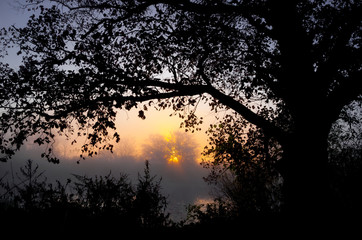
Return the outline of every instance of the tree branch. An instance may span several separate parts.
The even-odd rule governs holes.
[[[212,87],[208,87],[207,92],[213,97],[219,100],[223,104],[229,107],[243,116],[246,120],[255,125],[261,128],[265,133],[267,135],[275,137],[280,143],[284,142],[286,137],[287,137],[287,133],[275,125],[271,122],[265,119],[259,115],[255,113],[235,99],[227,95]]]
[[[282,130],[271,122],[267,120],[255,113],[245,106],[238,101],[214,88],[211,84],[203,85],[186,85],[175,83],[170,83],[152,79],[137,81],[131,78],[127,78],[128,81],[120,83],[121,84],[129,86],[147,86],[160,87],[166,90],[174,90],[174,92],[164,93],[160,93],[161,97],[166,98],[166,96],[189,96],[206,93],[210,94],[214,98],[219,100],[224,105],[229,107],[237,112],[241,115],[248,121],[253,124],[254,124],[263,129],[266,134],[276,137],[281,143],[286,138],[287,133]],[[136,99],[145,101],[150,100],[148,95],[143,97],[134,97],[134,101]],[[209,82],[208,79],[204,79],[204,81]],[[205,75],[202,77],[207,78]],[[158,98],[156,95],[154,98]]]

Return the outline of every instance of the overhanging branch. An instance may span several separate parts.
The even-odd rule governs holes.
[[[209,87],[207,91],[211,96],[219,100],[223,104],[229,107],[238,113],[251,123],[254,124],[262,129],[266,135],[272,136],[282,143],[285,140],[287,133],[269,121],[259,115],[255,113],[238,101],[231,97],[227,95],[212,87]]]
[[[245,118],[249,122],[256,125],[264,130],[265,134],[272,136],[283,142],[287,134],[287,133],[272,123],[261,116],[255,113],[238,101],[214,88],[210,84],[206,85],[185,85],[173,83],[169,83],[155,80],[147,80],[145,81],[139,81],[142,86],[149,86],[160,87],[171,90],[170,89],[174,90],[174,92],[165,93],[158,95],[163,98],[179,96],[190,96],[194,95],[207,93],[216,99],[217,99],[223,104],[229,107],[237,112]],[[148,96],[144,96],[142,97],[138,97],[139,100],[143,99],[150,100]]]

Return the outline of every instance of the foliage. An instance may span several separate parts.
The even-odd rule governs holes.
[[[298,104],[307,91],[310,96],[303,104],[308,110],[319,108],[321,103],[327,103],[328,116],[338,117],[341,108],[360,94],[358,58],[360,50],[359,10],[361,6],[358,1],[334,1],[323,3],[312,1],[291,2],[280,6],[275,2],[205,1],[195,2],[184,0],[166,3],[162,1],[38,1],[28,0],[25,7],[37,13],[31,16],[26,27],[22,28],[13,27],[2,30],[2,41],[5,51],[7,46],[16,46],[24,60],[18,71],[12,70],[7,64],[1,63],[1,96],[2,119],[1,126],[1,148],[5,161],[31,136],[36,135],[35,143],[49,146],[43,156],[54,162],[58,161],[52,151],[53,138],[58,134],[71,138],[71,134],[86,136],[88,140],[82,149],[84,154],[91,156],[101,149],[112,150],[113,146],[106,143],[109,138],[119,139],[118,133],[110,134],[115,127],[116,108],[136,108],[139,102],[156,99],[163,101],[148,103],[159,109],[172,106],[176,111],[183,110],[188,106],[195,106],[199,100],[209,98],[204,92],[216,100],[209,102],[214,109],[220,108],[220,103],[231,108],[281,142],[288,131],[278,128],[270,117],[250,110],[255,107],[256,101],[271,102],[278,107],[280,103],[289,110],[282,113],[291,115],[289,125],[293,125],[306,108]],[[143,119],[148,108],[145,104],[138,113]],[[171,77],[160,78],[165,73]],[[321,84],[314,84],[315,80]],[[325,100],[319,101],[322,96]]]
[[[329,136],[329,164],[333,174],[331,184],[340,205],[342,205],[345,211],[354,212],[360,212],[362,211],[360,190],[362,181],[361,177],[362,175],[362,140],[361,101],[356,101],[344,108],[342,113],[342,117],[334,124]]]
[[[229,107],[238,114],[236,118],[243,118],[260,129],[267,138],[278,142],[284,152],[278,170],[283,177],[286,208],[301,214],[309,211],[328,213],[326,202],[329,197],[328,171],[328,135],[334,122],[339,118],[343,108],[362,95],[361,66],[361,2],[352,0],[298,1],[231,1],[227,0],[201,1],[182,0],[172,1],[129,0],[125,1],[77,0],[26,0],[26,7],[35,13],[24,28],[12,27],[1,31],[2,50],[14,46],[18,48],[23,60],[18,70],[11,69],[8,64],[0,64],[0,109],[2,113],[0,121],[0,148],[3,162],[7,160],[31,137],[35,137],[34,143],[48,146],[42,156],[53,162],[59,161],[53,153],[54,138],[58,135],[64,135],[75,143],[80,135],[87,138],[80,157],[92,156],[104,149],[112,151],[113,145],[108,142],[112,137],[118,142],[120,137],[115,128],[116,110],[138,108],[140,117],[145,120],[148,107],[159,109],[172,108],[186,119],[185,126],[196,126],[202,120],[195,118],[195,109],[200,101],[207,101],[214,111]],[[241,144],[231,138],[225,145]],[[308,143],[308,151],[300,151]],[[237,154],[247,154],[239,149]]]
[[[329,148],[330,160],[331,164],[336,165],[348,165],[352,168],[356,169],[362,156],[361,148],[362,144],[362,116],[361,112],[362,106],[362,101],[355,101],[350,105],[345,107],[342,112],[341,117],[338,121],[335,122],[329,136]],[[345,170],[351,170],[344,167]]]
[[[76,199],[74,199],[80,206],[88,211],[90,215],[101,216],[107,218],[107,217],[111,218],[115,216],[126,216],[131,214],[129,212],[131,208],[134,196],[133,188],[126,175],[120,174],[119,178],[113,178],[110,173],[103,177],[101,176],[93,178],[75,175],[77,182],[74,183],[74,188]]]
[[[134,198],[133,208],[137,216],[140,216],[139,219],[141,225],[149,228],[153,228],[166,225],[170,222],[168,219],[169,215],[165,213],[167,205],[167,201],[166,197],[161,194],[160,189],[161,185],[160,184],[162,179],[155,180],[155,176],[150,175],[149,163],[147,160],[146,163],[143,176],[138,175],[138,183],[135,192],[135,200]]]
[[[231,115],[226,115],[220,125],[211,125],[208,131],[209,139],[209,146],[205,148],[203,166],[210,169],[210,173],[206,180],[208,182],[215,185],[221,197],[231,205],[234,209],[233,211],[239,215],[253,213],[278,211],[282,200],[280,191],[281,187],[282,179],[277,169],[277,162],[281,157],[281,146],[274,140],[265,136],[261,130],[249,124],[244,120],[237,120]]]
[[[237,212],[233,211],[234,210],[232,206],[226,202],[219,199],[215,199],[215,201],[211,203],[190,205],[187,208],[187,216],[186,223],[191,224],[196,224],[194,223],[203,224],[209,224],[213,222],[223,222],[230,221],[237,216]]]
[[[211,125],[208,131],[209,139],[209,146],[205,147],[203,166],[211,171],[205,180],[210,184],[214,184],[217,196],[216,203],[204,205],[196,205],[189,209],[192,221],[202,221],[207,217],[212,218],[216,212],[222,212],[230,217],[238,217],[256,215],[261,212],[265,214],[270,213],[278,213],[283,199],[281,188],[283,180],[278,171],[278,162],[282,157],[282,148],[276,141],[265,136],[262,131],[244,120],[237,119],[232,115],[226,115],[220,125]],[[361,103],[357,101],[343,109],[341,118],[333,126],[328,139],[329,147],[329,153],[330,183],[333,190],[333,198],[329,201],[338,201],[335,211],[342,208],[344,212],[359,211],[361,207],[358,201],[360,193],[361,173],[362,168],[361,161],[361,132],[362,128],[361,121],[360,106],[355,106]]]
[[[50,228],[67,228],[71,230],[80,227],[93,227],[101,229],[114,229],[117,225],[122,227],[125,232],[134,229],[149,229],[154,230],[169,227],[171,223],[169,215],[165,213],[167,204],[166,197],[161,194],[160,189],[161,179],[156,180],[155,176],[151,176],[147,160],[143,176],[140,175],[136,186],[132,185],[127,176],[121,173],[117,179],[109,174],[105,176],[97,176],[93,178],[76,175],[73,183],[69,178],[65,185],[57,181],[55,186],[47,182],[46,178],[41,178],[44,172],[38,173],[38,165],[34,166],[32,161],[28,160],[24,168],[20,169],[19,183],[10,184],[1,179],[0,185],[2,189],[1,202],[2,224],[11,227],[12,220],[16,220],[21,226],[36,227],[36,224],[43,224]]]

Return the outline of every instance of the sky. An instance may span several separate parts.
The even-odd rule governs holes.
[[[102,152],[95,157],[82,160],[78,163],[80,152],[79,145],[72,145],[61,137],[56,138],[55,147],[55,155],[62,160],[59,165],[50,163],[40,157],[42,151],[44,151],[44,146],[39,147],[29,139],[17,154],[8,163],[0,163],[0,177],[5,176],[13,180],[20,167],[24,166],[26,160],[31,159],[37,164],[49,181],[59,180],[64,182],[74,174],[91,176],[108,174],[110,172],[116,176],[121,172],[129,175],[132,180],[136,180],[138,172],[142,174],[145,160],[149,160],[151,173],[162,178],[163,193],[168,196],[170,213],[175,219],[186,216],[185,206],[190,203],[203,202],[210,198],[210,187],[201,179],[207,175],[208,171],[200,166],[201,153],[207,142],[207,136],[205,132],[210,124],[216,123],[215,114],[210,113],[208,106],[204,104],[199,104],[196,114],[204,119],[201,131],[194,133],[187,133],[179,127],[182,120],[176,116],[170,117],[172,110],[165,110],[161,111],[151,110],[147,111],[145,120],[139,119],[137,109],[129,111],[119,110],[116,124],[121,140],[114,148],[114,153]],[[0,28],[15,24],[20,27],[25,24],[30,13],[24,10],[14,8],[14,0],[0,0]],[[15,68],[19,65],[21,60],[16,54],[16,50],[9,51],[9,56],[0,60],[8,63]]]

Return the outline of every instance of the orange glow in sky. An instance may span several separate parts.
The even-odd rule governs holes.
[[[176,150],[171,150],[169,158],[167,160],[168,164],[179,164],[181,157],[182,156],[178,154]]]
[[[190,147],[191,142],[189,141],[192,137],[192,144],[194,149],[197,149],[198,153],[197,157],[192,161],[201,162],[201,152],[207,141],[207,137],[205,131],[209,123],[205,124],[205,128],[202,131],[193,133],[186,133],[180,127],[182,120],[176,116],[170,117],[172,110],[165,110],[161,111],[151,110],[145,112],[146,117],[145,121],[139,118],[137,109],[129,111],[120,110],[117,116],[116,127],[121,139],[119,143],[112,142],[114,145],[113,154],[106,151],[102,151],[98,152],[96,158],[104,158],[117,160],[125,156],[130,156],[143,161],[149,158],[152,152],[158,151],[162,152],[161,158],[170,165],[180,165],[185,161],[189,161],[188,153],[185,152],[185,146]],[[77,143],[72,145],[70,144],[72,140],[67,141],[63,138],[59,137],[56,142],[54,148],[57,157],[72,160],[79,159],[81,152],[81,146],[85,143],[86,139],[77,139]],[[144,145],[154,145],[151,152],[145,152]],[[156,140],[154,136],[160,136]],[[175,131],[180,133],[175,135]],[[180,136],[183,132],[184,136]],[[203,116],[202,111],[200,116]]]
[[[182,159],[182,157],[178,150],[177,150],[175,146],[171,146],[173,147],[167,149],[166,151],[165,158],[167,159],[167,163],[170,164],[180,164]]]
[[[173,135],[169,133],[165,137],[166,142],[168,143],[166,147],[166,153],[165,158],[167,159],[167,163],[170,164],[179,164],[182,158],[181,154],[179,152],[176,148],[175,146],[176,144],[176,139]]]

